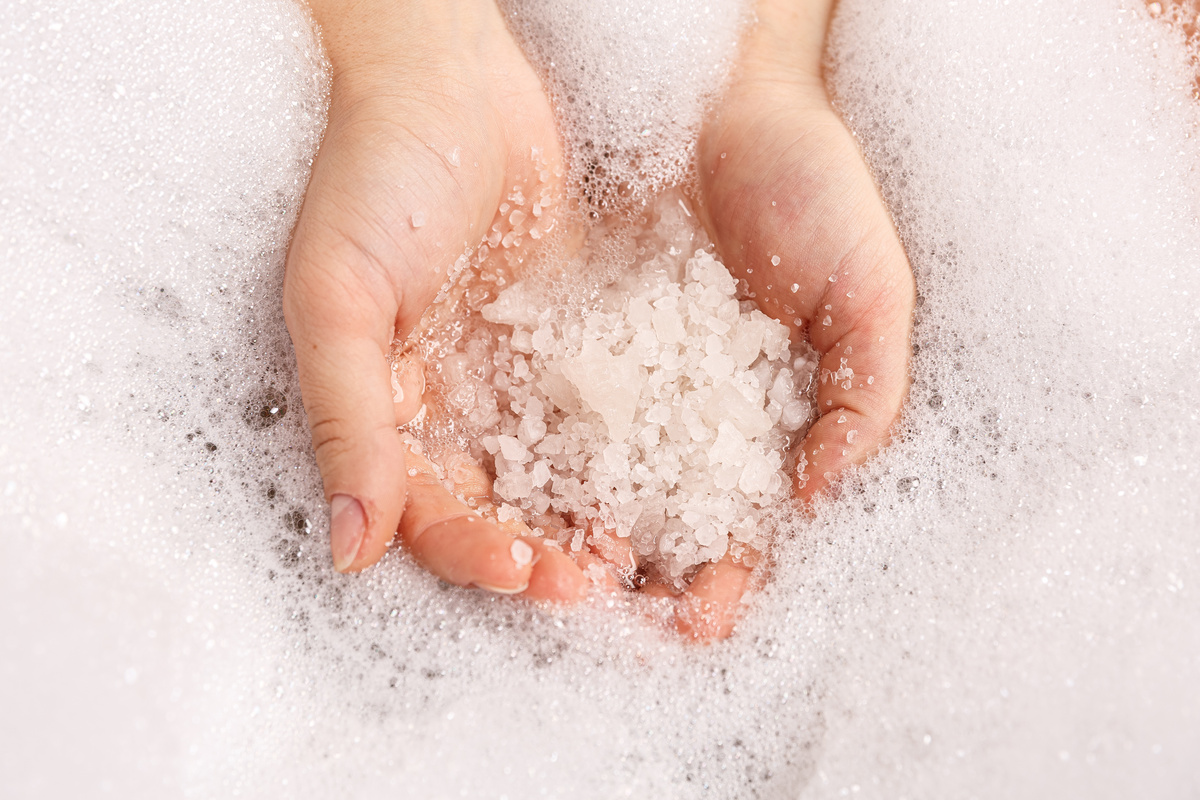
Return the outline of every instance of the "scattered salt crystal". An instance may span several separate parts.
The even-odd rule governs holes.
[[[773,266],[778,266],[781,262],[781,258],[777,255],[773,255],[771,258],[771,262]]]
[[[413,212],[410,219],[411,225],[414,229],[422,227],[426,222],[426,216],[424,212]]]
[[[832,324],[832,319],[830,315],[826,315],[822,320],[822,325],[827,327]]]

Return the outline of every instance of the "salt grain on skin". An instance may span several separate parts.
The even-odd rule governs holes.
[[[512,541],[510,549],[510,554],[514,562],[518,568],[522,568],[528,565],[532,562],[534,552],[531,546],[527,543],[519,539]]]

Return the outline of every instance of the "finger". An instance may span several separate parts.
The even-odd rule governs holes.
[[[727,556],[720,561],[705,565],[693,580],[686,591],[679,597],[676,610],[676,627],[684,636],[700,642],[707,642],[727,638],[733,631],[752,572],[750,568]]]
[[[408,448],[408,502],[399,526],[401,540],[421,565],[445,581],[462,586],[474,585],[501,594],[516,594],[528,588],[537,552],[524,540],[516,539],[500,530],[493,522],[484,519],[454,496],[442,485],[433,467],[411,443]]]
[[[627,578],[631,576],[638,566],[631,539],[627,537],[622,537],[598,524],[593,524],[590,534],[585,541],[590,551],[600,558],[621,576]]]
[[[321,264],[301,240],[292,244],[284,290],[284,312],[296,353],[302,397],[331,515],[331,549],[335,568],[343,572],[360,570],[380,559],[392,537],[402,508],[405,483],[403,450],[396,430],[389,371],[386,356],[392,336],[390,321],[396,317],[394,308],[377,308],[374,292],[351,270],[339,271],[325,267],[340,262],[336,247]]]
[[[902,251],[893,251],[874,262],[847,262],[842,278],[823,296],[818,313],[825,313],[810,329],[810,341],[821,354],[816,397],[820,415],[798,449],[797,492],[802,499],[808,499],[829,485],[846,466],[861,463],[887,442],[890,427],[898,415],[908,388],[909,334],[912,310],[912,278]]]
[[[396,426],[407,425],[417,415],[424,403],[426,384],[423,361],[416,355],[410,353],[396,358],[391,367],[391,382]]]
[[[523,540],[533,547],[537,560],[534,564],[528,587],[521,595],[529,599],[565,603],[577,602],[586,597],[591,582],[574,560],[559,549],[534,536]]]
[[[610,563],[590,550],[582,550],[572,555],[575,563],[590,583],[600,591],[607,594],[615,594],[621,592],[624,587],[620,578]]]
[[[454,494],[465,501],[468,506],[477,507],[490,500],[492,491],[492,482],[481,465],[465,453],[452,453],[443,460],[445,472],[452,485]]]

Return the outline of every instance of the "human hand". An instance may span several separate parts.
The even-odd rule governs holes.
[[[396,429],[420,408],[421,385],[410,383],[394,393],[387,356],[394,336],[410,333],[446,279],[448,268],[482,239],[514,185],[531,192],[560,172],[561,152],[551,110],[539,80],[511,37],[493,0],[367,0],[352,5],[336,0],[313,0],[312,10],[322,30],[334,73],[329,121],[290,247],[284,290],[284,313],[296,352],[302,393],[331,515],[331,546],[336,569],[355,572],[379,561],[396,532],[421,565],[448,582],[555,601],[581,597],[587,582],[571,558],[532,539],[524,544],[456,501],[407,450]]]
[[[701,135],[698,154],[700,215],[726,266],[745,282],[762,309],[791,327],[794,337],[806,336],[819,355],[818,417],[799,446],[796,494],[805,501],[829,487],[846,466],[863,462],[886,442],[907,391],[911,322],[915,298],[913,275],[901,243],[856,142],[831,105],[820,73],[832,0],[760,0],[758,15],[721,106]],[[680,629],[701,636],[725,636],[730,631],[751,571],[748,566],[727,561],[705,567],[692,585],[678,617]]]

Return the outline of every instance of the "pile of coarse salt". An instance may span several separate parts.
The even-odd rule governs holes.
[[[684,262],[683,254],[660,254],[603,290],[599,310],[582,311],[548,303],[534,278],[512,284],[481,310],[487,322],[462,344],[464,352],[484,362],[468,424],[493,462],[495,496],[502,514],[559,522],[543,527],[566,548],[581,549],[588,530],[598,525],[631,540],[640,561],[652,563],[661,576],[682,587],[698,565],[765,544],[759,522],[766,507],[790,497],[790,479],[783,466],[793,438],[813,414],[807,390],[817,361],[806,346],[791,347],[787,328],[736,296],[737,284],[725,267],[702,248]]]

